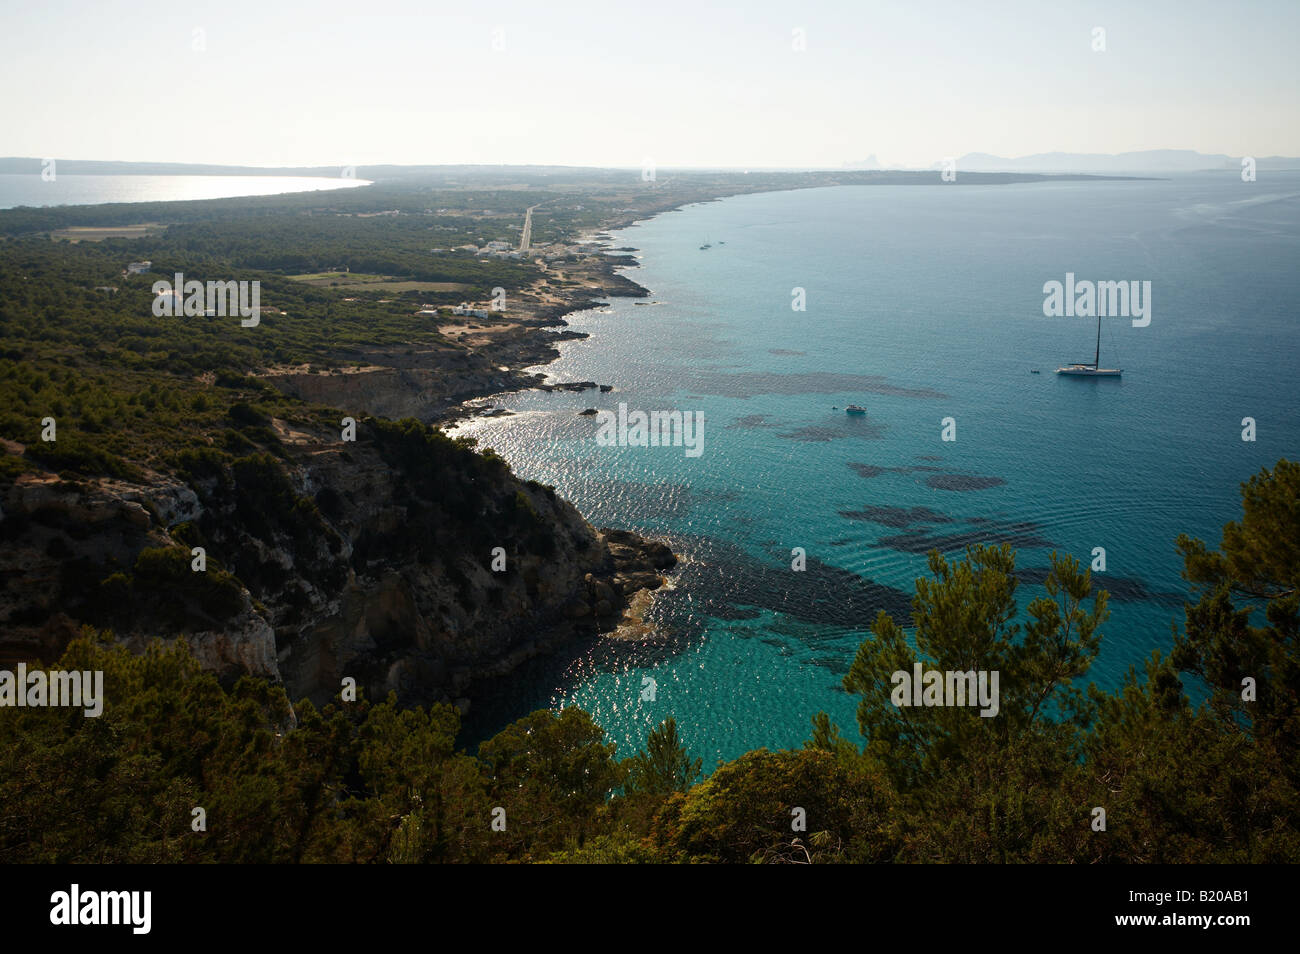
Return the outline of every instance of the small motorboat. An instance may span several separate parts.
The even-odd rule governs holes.
[[[847,414],[852,415],[865,415],[867,412],[866,408],[856,405],[848,405],[845,409]]]

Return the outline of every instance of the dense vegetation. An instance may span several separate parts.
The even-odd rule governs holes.
[[[292,400],[252,375],[272,367],[306,367],[316,372],[369,363],[374,349],[463,351],[425,318],[414,315],[417,304],[485,300],[498,285],[513,293],[531,283],[536,266],[460,253],[431,254],[430,246],[509,237],[508,223],[521,218],[520,209],[497,219],[459,215],[368,217],[362,214],[400,196],[407,204],[487,202],[486,194],[453,192],[437,196],[410,187],[390,195],[364,189],[337,194],[166,204],[166,209],[135,205],[0,211],[0,264],[0,435],[27,447],[24,455],[4,455],[0,477],[10,477],[34,464],[68,475],[138,477],[142,467],[176,474],[186,469],[181,455],[214,451],[234,457],[262,450],[277,453],[272,416],[298,427],[337,427],[339,415]],[[238,317],[158,317],[153,312],[152,283],[178,272],[190,279],[260,281],[262,312],[258,326],[243,328]],[[65,220],[83,225],[120,215],[135,221],[166,211],[170,224],[145,238],[67,242],[27,227],[34,222],[51,229]],[[293,280],[288,275],[336,268],[391,274],[398,278],[458,283],[456,291],[329,288]],[[153,271],[142,275],[122,275],[127,261],[151,259]],[[57,443],[39,437],[49,416],[57,422]],[[497,195],[494,202],[512,207],[521,199]],[[438,239],[441,221],[456,234]]]
[[[247,677],[228,690],[198,668],[182,643],[134,656],[92,632],[70,646],[57,668],[105,671],[107,703],[100,719],[67,709],[8,709],[0,721],[0,861],[451,862],[490,861],[629,862],[861,862],[866,861],[1279,862],[1300,860],[1300,653],[1298,617],[1300,590],[1300,466],[1284,460],[1243,486],[1244,516],[1226,527],[1220,550],[1186,537],[1179,541],[1194,596],[1170,657],[1158,653],[1115,694],[1076,685],[1097,653],[1107,602],[1072,559],[1058,559],[1020,627],[1013,554],[1007,548],[973,547],[955,564],[935,555],[914,596],[915,644],[883,613],[862,646],[844,685],[861,696],[859,747],[819,714],[803,750],[747,753],[697,782],[701,765],[687,754],[671,719],[651,733],[643,752],[622,761],[587,713],[536,711],[468,753],[457,749],[458,714],[449,706],[400,710],[391,702],[290,703],[280,689]],[[920,657],[935,668],[1002,669],[1001,711],[992,719],[965,708],[896,708],[888,703],[888,674]],[[191,830],[196,806],[205,809],[206,831]],[[795,808],[807,817],[806,831],[791,831]],[[1095,808],[1105,808],[1105,831],[1094,830]],[[1192,684],[1208,699],[1198,706],[1188,700]]]

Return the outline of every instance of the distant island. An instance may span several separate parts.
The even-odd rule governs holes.
[[[1082,172],[1106,174],[1137,173],[1149,174],[1240,169],[1243,157],[1233,157],[1223,154],[1205,154],[1190,150],[1146,150],[1115,154],[1051,152],[1016,158],[1005,158],[983,153],[969,153],[957,159],[957,168],[969,171],[1004,171],[1053,173]],[[1253,157],[1257,170],[1300,170],[1300,158],[1276,156]]]

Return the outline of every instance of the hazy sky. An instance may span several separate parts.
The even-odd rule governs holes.
[[[1233,155],[1300,155],[1300,0],[1273,2],[909,2],[751,2],[724,7],[708,2],[364,0],[280,3],[273,0],[79,2],[7,0],[0,21],[0,156],[203,162],[260,165],[340,165],[378,163],[543,163],[637,167],[648,157],[659,166],[837,166],[875,154],[887,165],[921,165],[973,151],[1015,156],[1047,151],[1100,152],[1179,147]],[[1095,26],[1105,29],[1105,52],[1093,51]],[[793,50],[796,28],[805,31],[806,51]]]

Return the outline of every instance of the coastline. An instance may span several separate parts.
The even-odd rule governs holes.
[[[618,244],[614,233],[669,212],[742,195],[868,185],[934,186],[934,179],[922,173],[879,172],[815,176],[809,180],[737,184],[663,196],[641,208],[615,210],[565,244],[591,248],[574,261],[548,265],[539,261],[543,273],[526,291],[514,293],[503,310],[472,321],[438,325],[458,345],[471,345],[468,355],[462,348],[431,349],[411,355],[404,347],[370,351],[371,367],[314,374],[293,371],[261,375],[295,397],[330,406],[347,406],[390,419],[411,416],[446,430],[469,418],[508,414],[487,401],[494,395],[537,389],[586,389],[582,385],[613,389],[618,382],[546,382],[547,373],[523,370],[548,365],[558,359],[560,342],[587,338],[589,333],[569,330],[566,315],[608,305],[608,298],[650,298],[653,292],[620,271],[641,264],[632,253],[639,250]],[[968,173],[963,185],[1020,185],[1065,181],[1134,181],[1139,177],[1002,173]]]
[[[412,351],[404,346],[370,350],[365,366],[317,373],[304,369],[269,369],[258,376],[294,397],[317,404],[349,408],[392,420],[410,416],[445,430],[466,419],[498,412],[487,400],[495,395],[532,389],[611,390],[617,382],[547,382],[545,372],[525,369],[548,365],[560,357],[559,343],[588,337],[588,333],[569,330],[566,315],[608,305],[611,298],[650,298],[651,291],[619,272],[638,263],[627,247],[613,248],[611,232],[700,201],[694,198],[644,214],[621,215],[581,234],[578,245],[592,245],[591,251],[574,261],[543,268],[543,274],[527,291],[516,293],[503,310],[485,318],[441,323],[438,329],[457,346],[433,347]]]
[[[729,195],[720,195],[706,199],[691,196],[645,213],[619,215],[581,233],[575,244],[592,246],[592,251],[577,264],[587,271],[586,280],[559,302],[540,309],[525,326],[533,331],[507,339],[517,363],[527,368],[550,365],[561,356],[558,346],[562,341],[589,339],[590,333],[568,330],[567,316],[581,311],[609,306],[609,298],[651,298],[653,291],[619,272],[641,264],[634,254],[640,250],[627,246],[611,246],[616,239],[613,233],[695,204],[720,201]],[[495,407],[481,403],[494,395],[529,390],[609,390],[618,386],[612,382],[546,382],[547,373],[511,369],[507,385],[466,395],[429,422],[445,430],[473,417],[490,416]],[[541,360],[533,360],[540,353]]]

